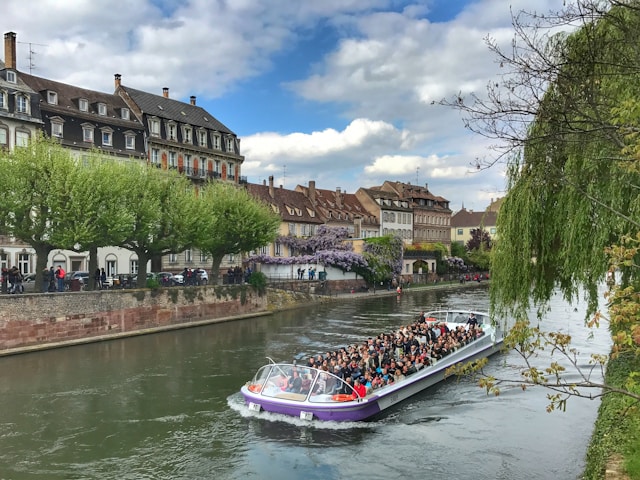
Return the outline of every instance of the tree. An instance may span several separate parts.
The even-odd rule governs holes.
[[[131,170],[121,162],[94,151],[71,171],[66,180],[64,202],[54,207],[60,214],[62,227],[51,234],[52,241],[62,248],[80,251],[89,251],[89,272],[94,272],[98,267],[97,251],[99,247],[103,247],[122,244],[125,239],[126,233],[133,221],[130,211],[121,207],[120,199],[126,194],[127,178]],[[95,288],[93,274],[89,278],[89,288]]]
[[[568,338],[556,333],[547,334],[530,326],[525,317],[529,306],[536,305],[540,316],[554,290],[559,289],[568,301],[576,300],[584,290],[593,325],[607,317],[598,312],[598,286],[609,271],[620,271],[621,284],[608,297],[611,301],[608,319],[615,344],[613,354],[638,351],[640,339],[637,312],[640,307],[638,293],[638,249],[630,243],[640,230],[639,169],[640,95],[640,65],[638,58],[640,19],[640,3],[635,0],[619,1],[580,0],[566,5],[561,12],[540,15],[521,13],[514,17],[515,37],[510,51],[504,53],[491,38],[488,42],[505,72],[500,82],[490,84],[486,97],[457,98],[444,102],[464,111],[468,128],[498,141],[498,155],[477,168],[507,161],[508,191],[497,219],[498,239],[493,248],[491,297],[492,312],[520,319],[505,343],[517,348],[527,359],[536,348],[553,348],[571,355]],[[531,365],[523,373],[523,384],[543,384],[559,392],[550,397],[551,407],[560,406],[571,395],[589,396],[584,388],[604,389],[603,393],[625,391],[628,396],[637,400],[632,374],[625,390],[596,384],[583,375],[579,384],[565,382],[552,365],[545,372]],[[594,356],[591,363],[601,365],[604,359]]]
[[[480,228],[470,230],[471,239],[467,242],[466,247],[467,251],[482,250],[490,251],[491,247],[491,238],[488,232],[481,228]]]
[[[11,153],[0,153],[0,189],[3,193],[0,197],[0,231],[31,245],[37,257],[36,270],[36,285],[43,285],[43,272],[47,266],[48,256],[52,249],[62,247],[54,241],[56,234],[69,226],[64,223],[63,210],[71,200],[68,191],[68,178],[72,176],[76,167],[75,162],[68,151],[63,149],[58,143],[38,135],[25,147],[18,147]]]
[[[220,182],[207,183],[200,191],[198,198],[199,209],[206,214],[197,227],[197,238],[195,245],[204,253],[212,257],[212,265],[210,279],[214,285],[218,283],[220,264],[225,254],[238,254],[256,249],[270,243],[276,238],[281,220],[279,216],[272,211],[270,207],[256,200],[244,189]]]
[[[123,215],[130,219],[123,233],[124,241],[118,245],[133,251],[138,255],[138,278],[145,281],[148,261],[168,254],[182,252],[193,245],[202,221],[206,221],[205,211],[199,209],[200,205],[192,184],[186,177],[172,170],[164,170],[137,163],[127,162],[122,164],[124,170],[121,177],[123,184],[122,194],[118,201]]]
[[[361,273],[368,283],[375,286],[378,282],[382,282],[386,280],[391,280],[393,276],[402,274],[403,244],[402,238],[395,236],[383,236],[366,239],[363,250],[363,256],[367,263],[368,268],[364,269]]]

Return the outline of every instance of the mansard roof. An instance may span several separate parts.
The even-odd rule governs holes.
[[[140,130],[142,126],[132,114],[129,120],[123,119],[121,113],[122,109],[129,109],[123,99],[116,95],[83,88],[23,73],[19,73],[20,78],[35,91],[40,94],[40,105],[41,109],[67,116],[72,116],[88,120],[117,125]],[[57,93],[57,104],[48,103],[47,95],[49,91]],[[79,103],[81,99],[87,100],[88,106],[87,111],[81,111]],[[106,108],[106,115],[99,115],[98,104],[104,104]]]
[[[232,131],[202,107],[163,96],[142,91],[122,85],[119,88],[126,92],[136,105],[141,109],[143,113],[149,116],[155,116],[168,119],[198,127],[202,127],[223,133],[236,135]]]
[[[248,183],[244,186],[251,195],[269,205],[280,214],[283,222],[314,224],[320,224],[324,223],[307,197],[301,192],[286,189],[269,185]]]

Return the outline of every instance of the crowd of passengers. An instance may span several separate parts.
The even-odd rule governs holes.
[[[307,359],[307,367],[313,367],[333,375],[320,374],[314,386],[313,395],[334,394],[350,395],[354,398],[366,396],[372,390],[398,382],[441,359],[456,350],[485,334],[472,312],[466,320],[462,316],[462,324],[450,330],[446,323],[426,318],[423,311],[416,322],[405,326],[393,333],[382,333],[360,344],[353,345]],[[282,389],[289,392],[308,394],[314,377],[301,365],[293,368]]]

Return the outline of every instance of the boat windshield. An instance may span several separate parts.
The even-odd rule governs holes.
[[[309,367],[297,365],[277,363],[263,366],[258,371],[248,386],[250,391],[269,397],[300,401],[307,400],[311,402],[326,403],[348,401],[358,397],[355,393],[352,386],[338,377],[328,372]]]

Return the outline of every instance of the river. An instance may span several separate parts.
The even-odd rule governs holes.
[[[359,478],[378,479],[450,478],[459,479],[575,479],[580,476],[599,401],[571,399],[566,412],[546,413],[546,391],[539,389],[504,388],[499,396],[489,396],[469,380],[449,379],[382,414],[370,422],[355,424],[312,424],[262,413],[257,417],[244,407],[238,389],[269,356],[281,361],[333,349],[394,328],[413,319],[420,309],[447,306],[487,309],[488,290],[483,286],[463,289],[450,288],[406,293],[400,297],[376,295],[356,301],[312,306],[263,317],[139,337],[0,358],[0,479],[237,479],[241,478],[295,480]],[[592,334],[583,326],[584,312],[555,297],[542,325],[572,334],[584,366],[589,352],[607,353],[610,346],[606,328]],[[505,378],[518,378],[518,356],[511,352],[492,356],[488,371]]]

